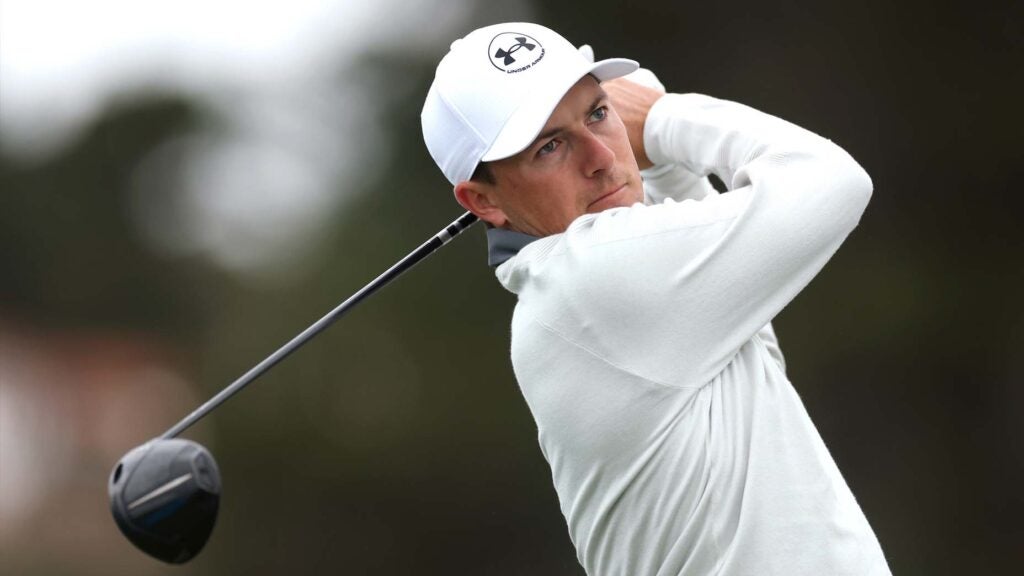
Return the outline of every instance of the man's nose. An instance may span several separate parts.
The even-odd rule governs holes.
[[[615,155],[611,148],[600,138],[591,132],[587,131],[584,135],[582,144],[583,156],[583,167],[585,175],[589,177],[596,176],[609,169],[613,166],[615,159]]]

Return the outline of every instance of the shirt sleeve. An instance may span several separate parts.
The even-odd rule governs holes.
[[[593,352],[653,381],[681,385],[703,385],[721,371],[738,350],[794,298],[821,269],[858,222],[873,188],[867,173],[844,151],[829,141],[792,124],[739,104],[693,94],[665,96],[652,108],[644,131],[647,154],[658,165],[675,165],[696,178],[714,172],[730,185],[731,193],[677,201],[669,196],[661,204],[616,209],[576,220],[567,231],[557,255],[557,274],[575,274],[571,297],[564,298],[553,327],[572,340],[589,343]]]
[[[680,165],[676,164],[663,164],[640,171],[644,182],[645,204],[659,204],[670,198],[676,201],[681,201],[689,199],[701,200],[710,195],[718,194],[717,192],[706,178],[693,174]]]

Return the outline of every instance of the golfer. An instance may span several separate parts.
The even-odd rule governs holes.
[[[422,112],[422,129],[429,152],[453,186],[457,201],[488,224],[489,259],[501,284],[519,297],[512,321],[511,354],[515,374],[538,428],[539,439],[579,561],[594,576],[698,575],[869,576],[890,574],[879,543],[787,377],[784,360],[770,321],[811,281],[857,224],[873,190],[869,176],[845,151],[822,137],[746,106],[696,94],[664,94],[651,74],[640,76],[649,86],[617,78],[637,71],[637,63],[623,58],[597,61],[549,29],[525,22],[480,28],[454,43],[439,65]],[[705,177],[715,173],[730,190],[718,195]]]

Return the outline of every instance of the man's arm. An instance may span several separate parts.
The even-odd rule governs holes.
[[[647,86],[622,78],[618,78],[602,83],[602,87],[609,96],[613,107],[620,117],[625,125],[631,146],[639,168],[643,170],[653,167],[654,163],[648,158],[644,145],[644,126],[651,107],[664,95],[666,91]]]
[[[782,120],[735,103],[695,94],[668,94],[651,104],[643,130],[643,155],[657,165],[676,164],[699,176],[715,173],[728,184],[732,192],[698,201],[673,202],[616,210],[579,220],[568,230],[564,265],[586,270],[587,283],[573,295],[590,325],[607,323],[608,338],[596,352],[656,381],[698,385],[718,373],[738,349],[764,326],[817,274],[857,223],[871,193],[871,179],[849,155],[828,140]],[[616,350],[636,349],[616,340],[616,326],[624,339],[641,331],[651,348],[622,359]],[[635,93],[625,113],[636,128],[649,99]],[[571,340],[575,327],[569,322],[555,329]]]
[[[604,82],[602,86],[609,95],[612,105],[624,122],[633,152],[642,171],[647,204],[659,204],[668,198],[678,201],[689,199],[699,200],[718,193],[707,179],[694,174],[677,164],[655,166],[647,157],[643,140],[644,126],[651,106],[665,94],[664,87],[653,73],[645,69],[641,69],[625,77]]]

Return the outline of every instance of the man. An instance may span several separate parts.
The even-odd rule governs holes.
[[[500,282],[519,297],[512,323],[512,362],[520,387],[537,423],[540,441],[580,563],[592,575],[890,575],[874,534],[788,380],[770,320],[814,277],[857,223],[873,189],[868,175],[841,148],[801,128],[744,106],[699,95],[677,95],[616,78],[637,70],[636,62],[618,59],[596,62],[551,30],[533,24],[513,23],[484,27],[455,42],[439,65],[421,116],[427,149],[453,185],[457,201],[487,223],[490,257]],[[703,176],[714,173],[729,185],[730,193],[717,195]]]

